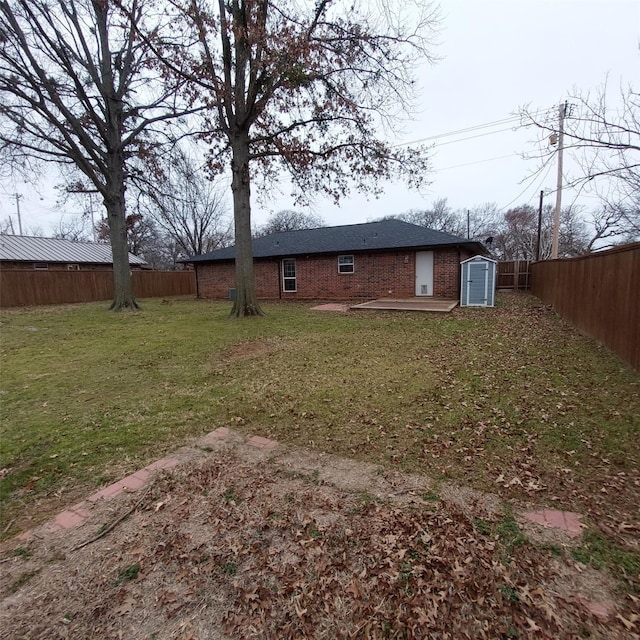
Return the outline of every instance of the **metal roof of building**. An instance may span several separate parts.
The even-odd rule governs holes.
[[[80,242],[63,239],[21,236],[13,235],[0,235],[0,261],[47,262],[109,264],[113,263],[112,252],[109,244],[93,242]],[[134,264],[146,264],[145,260],[129,253],[129,263]]]
[[[481,243],[416,225],[395,219],[388,219],[376,222],[275,233],[253,239],[253,253],[255,258],[303,255],[326,253],[340,253],[362,251],[427,248],[449,246],[463,246],[479,253],[487,251]],[[235,256],[235,247],[228,247],[210,253],[188,258],[183,262],[200,262],[233,260]]]

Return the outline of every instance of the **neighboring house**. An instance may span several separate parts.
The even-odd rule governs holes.
[[[487,251],[481,243],[393,219],[370,223],[276,233],[253,239],[254,269],[258,297],[265,299],[366,299],[382,297],[403,298],[421,296],[457,299],[460,293],[460,263],[464,260]],[[198,296],[206,298],[227,298],[233,295],[235,284],[235,247],[230,247],[184,260],[195,266]]]
[[[13,235],[0,235],[0,269],[58,270],[104,270],[113,268],[113,260],[110,244],[91,242],[80,242],[63,239],[19,236]],[[129,258],[130,268],[135,269],[149,268],[144,260],[130,253]]]

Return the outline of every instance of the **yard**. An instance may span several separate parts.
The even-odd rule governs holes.
[[[584,514],[587,532],[566,558],[616,577],[622,627],[637,633],[640,557],[638,546],[640,490],[639,452],[640,376],[591,340],[581,336],[530,295],[502,294],[495,309],[457,309],[448,315],[384,312],[320,313],[303,304],[266,305],[267,318],[247,321],[230,321],[228,304],[193,300],[145,301],[143,314],[107,314],[103,303],[2,312],[2,529],[4,539],[31,527],[104,484],[112,482],[219,426],[269,437],[314,456],[322,452],[377,466],[381,474],[398,473],[427,478],[436,505],[400,507],[337,494],[322,498],[298,474],[288,479],[297,497],[271,510],[292,517],[303,507],[299,494],[328,513],[345,507],[354,518],[342,526],[363,533],[367,522],[383,536],[394,534],[393,553],[419,553],[409,538],[410,521],[461,536],[460,563],[475,530],[474,551],[491,561],[497,543],[503,560],[517,551],[519,562],[548,566],[550,550],[526,543],[510,515],[511,508],[541,504]],[[453,483],[496,495],[506,509],[499,519],[465,518],[440,500],[440,488]],[[258,498],[266,480],[261,466],[258,480],[236,475],[238,501],[224,491],[217,497],[234,508]],[[196,475],[167,490],[187,497],[207,485],[213,472],[200,466]],[[390,602],[361,606],[359,637],[405,637],[394,633],[362,635],[368,621],[385,612]],[[544,638],[560,623],[534,613],[535,606],[513,629],[540,628]],[[226,620],[233,637],[247,637],[240,621],[247,619],[253,594]],[[216,473],[234,474],[243,464],[231,465],[221,459]],[[315,540],[311,521],[300,524],[305,539]],[[356,546],[364,555],[375,551],[364,538]],[[376,588],[362,584],[352,588],[367,590],[373,600]],[[243,516],[253,526],[254,511]],[[501,622],[508,638],[510,623]]]

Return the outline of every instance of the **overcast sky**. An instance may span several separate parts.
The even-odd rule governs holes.
[[[555,170],[523,183],[536,164],[522,159],[521,154],[534,151],[534,131],[518,129],[516,120],[452,136],[448,133],[507,119],[526,103],[536,108],[555,108],[575,88],[585,91],[598,89],[608,74],[610,88],[616,89],[622,83],[640,85],[640,0],[501,0],[442,0],[441,5],[443,17],[439,46],[434,51],[442,60],[420,70],[421,95],[415,120],[406,123],[398,144],[428,138],[437,145],[432,152],[432,184],[422,193],[408,191],[403,185],[385,184],[385,194],[376,200],[353,196],[337,206],[322,198],[315,198],[312,210],[331,225],[357,223],[415,208],[426,208],[434,199],[445,197],[454,208],[466,209],[490,201],[501,207],[528,202],[536,204],[540,189],[555,189]],[[38,190],[27,184],[0,183],[0,219],[16,215],[15,191],[22,193],[21,208],[24,229],[39,227],[47,233],[55,226],[62,212],[55,207],[55,194],[44,182]],[[281,186],[281,197],[271,198],[268,206],[256,201],[253,207],[254,225],[264,222],[271,211],[293,207],[286,182]],[[562,202],[571,203],[575,195],[567,191]],[[586,195],[579,200],[584,204],[597,203]],[[567,172],[571,171],[571,160],[565,159]]]

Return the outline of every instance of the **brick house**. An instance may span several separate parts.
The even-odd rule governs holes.
[[[10,270],[76,271],[95,270],[113,270],[113,261],[110,244],[91,242],[80,242],[63,239],[7,235],[0,235],[0,268]],[[141,258],[129,253],[129,262],[131,269],[140,269],[149,268],[148,264]]]
[[[253,239],[255,277],[258,297],[264,299],[325,299],[329,300],[368,299],[383,297],[407,298],[417,296],[458,299],[460,291],[460,262],[486,250],[481,243],[392,219],[377,222],[276,233]],[[235,284],[235,247],[230,247],[184,260],[195,266],[197,293],[201,298],[226,299],[233,295]]]

